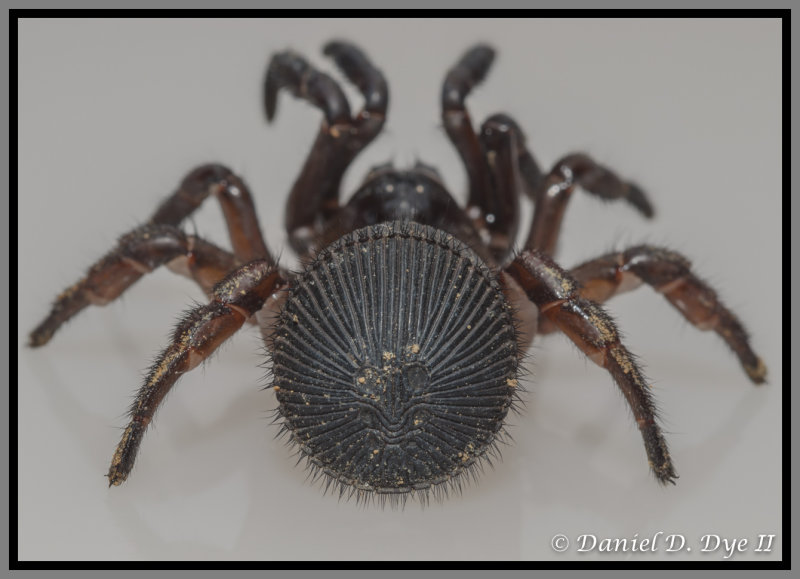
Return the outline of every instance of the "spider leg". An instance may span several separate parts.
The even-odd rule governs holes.
[[[469,192],[466,211],[478,231],[487,238],[488,244],[498,263],[503,263],[509,254],[518,230],[519,192],[523,188],[533,198],[532,188],[541,180],[541,172],[535,160],[525,147],[525,137],[515,121],[505,114],[497,114],[488,118],[482,125],[480,135],[476,135],[464,101],[472,89],[484,79],[494,59],[494,50],[486,45],[477,45],[468,50],[448,72],[442,87],[442,120],[448,136],[460,155],[468,174]]]
[[[751,380],[757,384],[764,383],[767,370],[765,364],[751,349],[747,331],[734,313],[723,304],[713,289],[690,270],[690,261],[678,253],[659,247],[640,245],[621,252],[607,254],[586,262],[569,271],[582,286],[580,296],[598,302],[603,302],[617,294],[632,290],[645,283],[664,295],[669,302],[691,323],[700,330],[713,330],[723,339],[738,358],[743,368]]]
[[[455,65],[449,69],[443,83],[441,96],[443,125],[452,143],[458,152],[467,171],[469,184],[467,207],[468,214],[481,213],[489,195],[487,162],[464,102],[474,87],[483,81],[494,59],[495,52],[491,47],[484,45],[476,45],[469,49]]]
[[[228,252],[198,237],[186,235],[176,227],[170,225],[146,224],[121,237],[115,248],[90,267],[86,275],[59,295],[53,304],[50,314],[29,335],[29,346],[36,347],[46,344],[61,325],[89,305],[104,305],[114,300],[144,275],[166,263],[171,269],[194,279],[208,294],[216,283],[237,265],[235,257]]]
[[[119,485],[127,478],[132,468],[144,433],[162,400],[181,375],[193,369],[206,359],[227,339],[243,326],[246,321],[262,307],[267,298],[284,284],[276,267],[267,260],[256,260],[236,269],[214,287],[210,303],[189,311],[178,325],[170,344],[154,363],[130,410],[130,421],[114,454],[108,474],[109,485]]]
[[[611,317],[597,304],[581,296],[579,285],[572,276],[540,250],[524,250],[504,271],[518,282],[530,300],[538,307],[541,317],[566,335],[595,363],[608,371],[623,394],[631,409],[642,436],[651,469],[660,483],[673,483],[677,476],[669,454],[668,447],[657,421],[657,410],[649,387],[633,356],[621,342],[618,331]]]
[[[177,226],[203,203],[210,195],[214,195],[220,203],[228,229],[235,256],[241,262],[257,259],[265,259],[275,266],[275,261],[268,250],[260,229],[252,197],[246,184],[228,168],[218,164],[209,164],[200,166],[188,173],[175,192],[163,201],[151,218],[149,222]]]
[[[345,94],[335,80],[314,68],[301,56],[289,51],[278,53],[273,56],[267,70],[264,87],[266,115],[270,122],[276,113],[278,91],[285,88],[294,96],[310,103],[323,112],[324,117],[320,130],[303,167],[291,190],[287,204],[285,222],[291,246],[302,256],[314,248],[314,240],[339,207],[339,189],[344,172],[357,155],[378,135],[384,124],[388,102],[388,86],[382,73],[374,66],[360,49],[346,42],[334,41],[325,45],[324,54],[331,57],[348,79],[358,87],[365,99],[364,107],[356,116],[352,116]]]
[[[536,191],[534,195],[535,210],[528,239],[525,244],[525,249],[537,249],[553,256],[566,205],[577,185],[591,194],[607,200],[624,199],[649,219],[654,213],[653,208],[644,193],[637,185],[624,181],[609,169],[597,163],[585,154],[575,153],[564,157],[555,164],[547,176],[537,184],[528,184]]]
[[[506,115],[497,114],[488,118],[482,125],[479,141],[486,165],[487,184],[479,201],[480,205],[468,208],[468,214],[479,231],[488,233],[488,247],[498,263],[504,264],[510,253],[519,228],[519,192],[525,186],[520,174],[523,170],[521,161],[525,156],[535,164],[525,148],[524,137],[514,121]]]

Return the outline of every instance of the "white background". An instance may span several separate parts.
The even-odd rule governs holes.
[[[616,558],[720,560],[722,553],[700,555],[698,540],[705,533],[753,540],[758,533],[779,533],[781,518],[781,201],[780,26],[778,21],[562,21],[343,21],[22,20],[19,37],[19,558],[24,559],[481,559],[616,557],[606,554],[554,553],[552,535],[644,538],[658,531],[685,534],[692,553],[617,554]],[[751,329],[754,346],[769,367],[769,385],[754,388],[717,335],[696,331],[658,295],[645,287],[608,305],[653,383],[680,479],[676,487],[662,488],[651,478],[639,433],[611,379],[561,336],[542,338],[533,347],[525,411],[508,419],[514,445],[503,449],[504,460],[459,495],[424,509],[410,502],[402,512],[341,502],[309,483],[268,420],[276,399],[267,386],[257,331],[242,331],[207,366],[184,377],[166,400],[144,441],[135,471],[123,487],[108,489],[104,475],[125,421],[125,412],[151,359],[164,345],[178,313],[203,296],[190,282],[161,270],[141,281],[112,306],[86,310],[41,350],[25,348],[26,334],[46,314],[50,300],[114,244],[116,237],[145,220],[190,168],[214,160],[235,168],[251,186],[268,243],[287,265],[294,264],[282,227],[284,201],[318,128],[320,113],[281,93],[277,121],[267,127],[259,100],[264,68],[271,52],[292,46],[324,70],[333,70],[319,49],[330,38],[348,38],[360,44],[387,75],[392,95],[386,131],[356,162],[345,178],[345,196],[355,189],[368,167],[392,159],[404,166],[418,158],[436,166],[461,200],[466,176],[439,123],[439,92],[445,71],[472,42],[487,41],[500,51],[493,71],[468,102],[475,122],[496,111],[510,112],[527,132],[529,146],[544,166],[570,151],[583,150],[647,188],[658,215],[649,223],[623,203],[604,204],[578,191],[567,210],[559,258],[566,267],[610,250],[645,241],[664,244],[685,253]],[[227,246],[219,208],[210,202],[187,227]],[[738,559],[771,557],[747,552]],[[781,536],[772,557],[781,555]]]

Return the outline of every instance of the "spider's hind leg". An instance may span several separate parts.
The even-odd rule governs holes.
[[[268,120],[273,120],[276,110],[278,92],[282,89],[322,110],[324,117],[320,130],[304,165],[292,188],[287,205],[285,222],[291,246],[302,256],[311,251],[327,220],[331,218],[339,208],[339,188],[345,171],[357,155],[378,135],[384,124],[388,102],[388,86],[382,73],[374,66],[360,49],[346,42],[334,41],[324,46],[324,53],[332,58],[348,79],[358,87],[365,99],[364,108],[354,117],[343,91],[335,80],[314,68],[302,56],[290,51],[278,53],[272,57],[266,75],[264,87],[265,108]]]
[[[673,483],[677,477],[664,436],[657,421],[657,410],[650,389],[634,357],[622,343],[617,329],[612,319],[599,305],[581,296],[577,281],[544,253],[536,250],[525,250],[504,270],[518,282],[530,300],[538,307],[542,321],[548,324],[549,328],[541,327],[542,332],[560,330],[591,360],[609,372],[630,406],[642,437],[652,471],[660,483]]]
[[[203,362],[226,340],[242,327],[249,318],[259,311],[267,299],[271,295],[286,283],[275,266],[266,260],[255,260],[233,271],[213,288],[211,302],[188,312],[176,329],[170,344],[154,363],[130,410],[130,421],[124,432],[112,460],[108,475],[110,485],[119,485],[127,478],[132,468],[144,433],[165,396],[182,374],[191,370]]]
[[[600,303],[620,293],[633,290],[645,282],[664,296],[688,321],[700,330],[714,330],[728,345],[737,357],[748,376],[756,384],[764,383],[766,374],[766,366],[750,347],[747,331],[736,315],[725,306],[711,287],[691,271],[689,260],[677,253],[667,249],[641,244],[621,252],[607,254],[583,263],[569,272],[584,286],[579,290],[582,296]]]

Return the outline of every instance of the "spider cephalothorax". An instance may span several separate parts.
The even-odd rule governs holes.
[[[382,74],[357,47],[345,42],[330,42],[324,50],[364,95],[364,108],[354,115],[338,83],[291,51],[273,55],[264,81],[266,116],[273,119],[282,89],[322,110],[324,118],[310,154],[289,196],[285,223],[290,243],[306,265],[296,274],[280,267],[264,242],[249,191],[242,180],[221,164],[204,165],[192,170],[145,224],[120,238],[118,245],[56,299],[49,316],[30,334],[30,345],[43,346],[63,323],[88,305],[109,303],[150,270],[163,265],[195,280],[210,298],[209,304],[192,309],[179,324],[170,343],[153,365],[130,410],[130,420],[108,469],[109,484],[118,486],[129,476],[145,430],[165,395],[181,375],[203,362],[218,346],[247,323],[259,323],[272,359],[273,383],[282,430],[315,471],[358,498],[421,496],[460,485],[461,477],[493,452],[517,393],[521,356],[535,333],[563,332],[591,360],[609,372],[628,402],[642,436],[651,470],[661,484],[677,479],[648,384],[601,303],[645,283],[658,291],[695,327],[714,331],[730,346],[753,383],[763,383],[767,369],[752,350],[744,327],[705,282],[692,273],[688,259],[667,249],[643,245],[604,255],[567,270],[552,260],[564,211],[576,187],[607,200],[623,199],[648,218],[654,211],[643,191],[581,153],[566,155],[545,173],[528,150],[521,128],[506,114],[492,115],[476,132],[463,101],[487,73],[495,53],[483,44],[470,49],[448,72],[441,91],[443,126],[466,166],[470,184],[466,207],[459,207],[433,168],[420,164],[405,172],[386,165],[374,169],[348,203],[340,203],[340,182],[351,161],[382,131],[388,104],[388,86]],[[233,247],[231,252],[182,231],[178,226],[210,195],[222,205]],[[527,239],[514,255],[521,192],[535,204]]]

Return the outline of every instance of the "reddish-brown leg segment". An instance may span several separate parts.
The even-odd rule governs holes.
[[[276,262],[267,249],[258,221],[252,197],[247,187],[242,180],[226,167],[218,164],[208,164],[196,168],[185,177],[177,190],[162,203],[151,218],[149,222],[177,226],[194,211],[212,194],[218,199],[224,215],[235,256],[242,263],[256,259],[265,259],[275,266]]]
[[[721,336],[736,355],[745,371],[754,383],[759,384],[765,382],[766,366],[750,347],[747,331],[737,317],[722,303],[714,290],[691,271],[689,260],[679,254],[664,248],[643,245],[634,247],[622,252],[608,254],[591,260],[575,268],[570,272],[583,286],[580,291],[581,296],[597,302],[603,302],[617,294],[634,289],[642,284],[646,283],[665,296],[668,301],[680,311],[682,315],[698,329],[714,331]]]
[[[140,227],[121,237],[115,248],[88,269],[86,276],[62,292],[56,299],[47,318],[32,331],[29,337],[29,346],[36,347],[46,344],[62,324],[89,305],[104,305],[114,300],[144,275],[164,264],[169,264],[172,269],[193,279],[208,293],[214,285],[237,265],[233,255],[198,237],[186,235],[173,225],[149,224]]]
[[[666,441],[657,422],[657,411],[648,385],[634,358],[621,342],[618,331],[609,315],[598,305],[580,295],[580,286],[571,275],[560,267],[544,253],[534,250],[525,250],[505,269],[521,286],[530,300],[539,308],[541,317],[568,336],[592,361],[609,371],[632,410],[643,439],[651,469],[660,483],[673,483],[677,476],[671,460]]]
[[[294,96],[308,102],[323,111],[325,118],[307,159],[291,191],[286,208],[286,226],[291,246],[302,256],[314,249],[315,238],[319,236],[326,221],[332,217],[339,208],[339,190],[343,174],[356,156],[378,135],[384,124],[388,102],[388,86],[383,75],[356,46],[344,42],[330,42],[324,48],[324,53],[332,57],[347,78],[359,88],[365,99],[364,107],[355,117],[351,116],[349,105],[343,91],[333,79],[309,65],[300,55],[289,51],[275,54],[268,67],[264,88],[267,119],[272,121],[276,111],[278,91],[285,88]]]
[[[163,398],[181,375],[193,369],[206,359],[227,339],[240,329],[247,319],[261,309],[266,299],[285,284],[276,268],[266,260],[257,260],[240,267],[213,288],[213,300],[209,304],[189,311],[177,328],[170,344],[154,363],[130,410],[131,420],[125,430],[112,460],[108,475],[110,485],[119,485],[127,478],[133,466],[142,437]]]
[[[550,255],[554,253],[566,205],[577,185],[589,193],[606,200],[624,199],[648,218],[653,216],[653,208],[644,193],[637,185],[624,181],[609,169],[598,164],[587,155],[578,153],[566,156],[556,163],[548,175],[536,187],[534,215],[528,239],[525,244],[525,249],[536,249]]]

